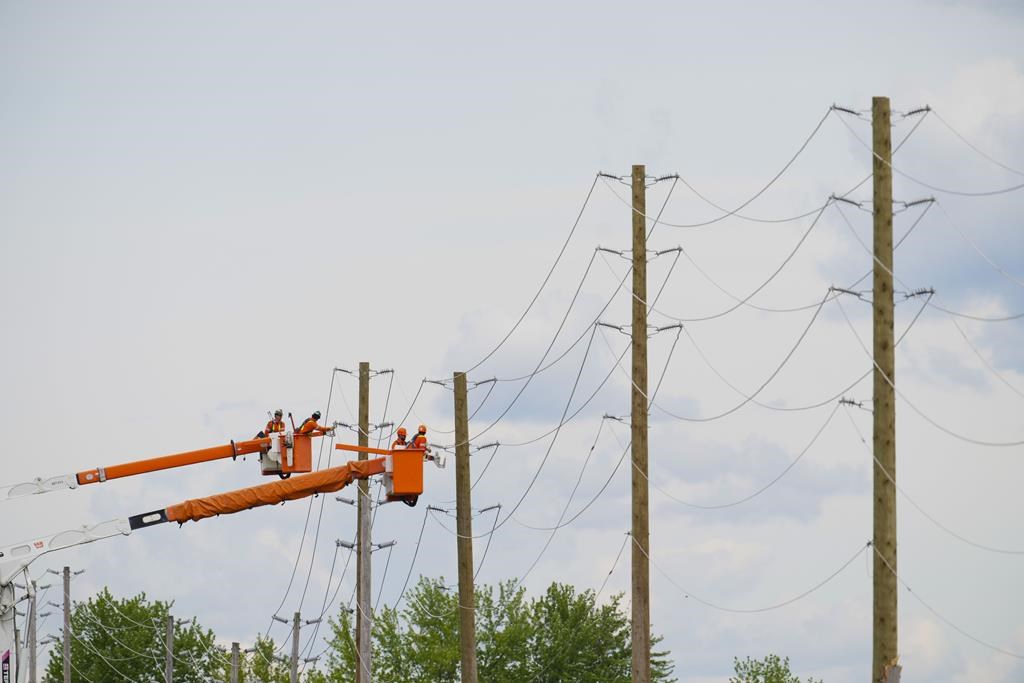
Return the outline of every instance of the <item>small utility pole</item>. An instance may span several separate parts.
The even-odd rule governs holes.
[[[63,671],[64,683],[71,683],[71,624],[70,620],[71,612],[70,582],[71,576],[71,571],[69,566],[65,566],[62,571],[64,604],[63,615]]]
[[[632,643],[631,671],[633,683],[650,683],[650,594],[649,553],[648,425],[647,298],[646,283],[647,261],[646,236],[646,174],[644,165],[633,165],[632,170],[633,295],[632,304],[632,380],[631,413],[632,505]]]
[[[231,649],[231,658],[230,683],[239,683],[240,650],[240,644],[237,642],[233,642]]]
[[[295,612],[293,617],[292,634],[292,648],[290,664],[290,683],[298,683],[298,660],[299,656],[300,624],[300,612]]]
[[[357,604],[357,674],[356,679],[357,683],[372,683],[372,657],[371,640],[372,626],[371,603],[371,514],[369,495],[369,485],[367,479],[361,479],[358,484]],[[359,362],[359,425],[358,444],[363,447],[368,447],[369,419],[369,397],[370,367],[368,362]],[[367,452],[359,452],[359,459],[364,460],[368,458]]]
[[[475,627],[475,605],[470,460],[467,378],[464,372],[454,372],[454,403],[456,454],[455,462],[458,572],[460,616],[459,623],[462,683],[477,683],[477,673]]]
[[[37,604],[37,585],[35,581],[31,581],[31,591],[29,611],[28,629],[29,651],[29,683],[37,683],[37,623],[38,619]]]
[[[876,366],[873,371],[873,450],[876,461],[873,469],[874,499],[873,545],[876,552],[873,567],[873,641],[872,682],[882,681],[888,667],[895,665],[898,654],[898,634],[897,617],[898,595],[896,574],[897,566],[895,412],[893,261],[892,160],[890,100],[886,97],[874,97],[872,105],[873,156],[873,353]]]
[[[169,613],[166,620],[165,639],[165,648],[166,652],[165,663],[165,683],[173,683],[173,660],[174,638],[174,617]]]

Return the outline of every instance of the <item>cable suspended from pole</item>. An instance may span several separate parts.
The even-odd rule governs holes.
[[[890,385],[901,400],[924,420],[940,431],[959,440],[976,445],[991,447],[1016,447],[1024,445],[1024,440],[1001,441],[988,441],[965,436],[946,427],[929,416],[907,399],[906,395],[879,369],[881,376]],[[872,363],[877,369],[878,365],[853,325],[845,310],[840,299],[835,299],[834,303],[838,306],[853,336]]]
[[[935,526],[952,537],[966,544],[979,549],[998,554],[1011,555],[1024,555],[1024,550],[1018,550],[999,548],[976,542],[959,534],[943,524],[934,516],[927,511],[905,492],[895,481],[890,473],[878,459],[875,455],[846,405],[844,403],[843,408],[860,442],[864,445],[867,452],[880,470],[901,495],[905,499],[927,519]]]
[[[742,215],[738,213],[763,195],[770,188],[783,176],[801,155],[816,136],[832,112],[830,107],[815,126],[796,152],[784,165],[762,188],[734,209],[730,210],[725,208],[711,200],[700,192],[684,178],[677,174],[673,176],[681,182],[696,196],[717,210],[723,212],[721,216],[702,222],[690,224],[675,224],[661,221],[664,226],[681,228],[699,228],[714,224],[730,217],[734,217],[748,221],[762,223],[780,223],[793,221],[814,214],[820,210],[817,208],[799,216],[785,219],[764,219]],[[630,203],[630,210],[637,211]],[[619,195],[612,190],[614,195]],[[645,219],[650,220],[645,214]]]
[[[512,400],[493,422],[477,432],[474,438],[478,438],[492,429],[504,418],[521,397],[546,360],[568,318],[583,285],[584,278],[577,288],[571,300],[570,305],[557,328],[554,336],[534,370],[517,393]],[[659,217],[666,207],[672,195],[672,190],[675,186],[674,182],[663,203],[658,215]],[[592,266],[597,252],[595,251],[587,267],[587,273]],[[650,229],[649,234],[653,232],[657,225],[656,221]],[[612,303],[610,299],[605,308]],[[593,339],[591,335],[591,340],[588,344],[588,348]],[[454,444],[458,447],[463,444]],[[622,282],[618,287],[621,288]]]
[[[848,130],[852,136],[878,160],[890,168],[892,172],[916,184],[936,192],[966,197],[989,197],[1013,192],[1024,189],[1024,182],[1000,189],[984,191],[965,191],[940,187],[921,180],[897,168],[888,161],[877,154],[853,129],[843,117],[837,117]]]
[[[991,650],[1008,656],[1016,659],[1020,659],[1024,660],[1024,654],[1019,654],[994,645],[978,638],[960,627],[942,615],[914,591],[897,573],[889,562],[876,550],[876,555],[881,559],[883,563],[896,579],[914,598],[918,602],[937,618],[951,628],[970,640]]]
[[[650,562],[666,579],[671,584],[686,598],[691,599],[706,607],[719,611],[737,614],[751,614],[767,612],[782,608],[801,600],[815,592],[830,582],[846,569],[867,550],[873,546],[870,540],[826,578],[793,598],[772,605],[755,608],[733,608],[720,605],[707,600],[696,595],[684,588],[653,560],[648,553],[641,548],[641,551]]]
[[[579,225],[588,204],[591,198],[598,179],[598,175],[595,175],[579,213],[555,260],[541,284],[537,292],[531,300],[527,307],[513,326],[497,345],[480,360],[469,368],[466,375],[479,367],[496,353],[509,339],[523,321],[541,295],[558,265]]]
[[[645,476],[650,485],[666,497],[684,506],[702,510],[716,510],[732,508],[750,501],[759,496],[784,478],[803,458],[809,451],[832,421],[841,404],[837,403],[828,415],[824,423],[820,426],[806,445],[798,454],[781,472],[768,482],[753,492],[741,498],[729,502],[709,505],[690,502],[682,499],[661,488],[656,482]],[[644,474],[638,469],[639,473]]]
[[[955,129],[935,110],[929,107],[932,114],[944,126],[972,150],[985,159],[1005,170],[1019,176],[1024,176],[1024,171],[1020,171],[1001,162],[986,153],[968,140]]]

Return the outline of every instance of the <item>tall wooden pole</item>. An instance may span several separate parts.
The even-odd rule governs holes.
[[[71,574],[69,566],[65,566],[62,573],[63,583],[63,622],[63,671],[64,683],[71,683],[71,613],[70,580]]]
[[[290,663],[290,683],[298,683],[298,667],[299,651],[300,629],[300,612],[295,612],[293,617],[292,634],[292,645]]]
[[[231,658],[230,683],[239,683],[240,651],[240,646],[238,642],[233,642],[231,649]]]
[[[873,248],[875,260],[873,266],[873,353],[876,366],[873,373],[873,449],[876,462],[873,470],[874,502],[873,544],[875,551],[873,577],[873,641],[872,682],[876,683],[886,677],[886,668],[895,664],[898,653],[898,634],[897,617],[898,595],[896,574],[897,554],[895,412],[893,261],[892,159],[890,101],[885,97],[874,97],[872,105],[873,149]]]
[[[30,600],[30,608],[28,627],[29,653],[29,683],[38,683],[37,672],[37,623],[38,619],[37,600],[37,585],[35,581],[31,581],[32,588]]]
[[[371,599],[371,512],[368,480],[362,478],[358,484],[357,602],[357,683],[372,683],[372,660],[371,637],[372,628]],[[369,419],[369,397],[370,367],[368,362],[359,362],[359,427],[358,444],[363,447],[368,447]],[[364,461],[368,457],[367,453],[359,452],[359,459]]]
[[[470,468],[470,451],[469,442],[467,380],[464,372],[454,372],[454,403],[456,456],[455,460],[457,523],[457,541],[460,617],[459,624],[462,683],[477,683],[474,577]]]
[[[632,642],[632,683],[650,683],[650,591],[649,552],[648,429],[647,297],[646,284],[647,261],[646,244],[646,176],[644,165],[633,165],[632,170],[633,293],[632,306],[632,383],[631,414],[632,504]]]
[[[165,649],[166,653],[165,660],[165,683],[173,683],[173,658],[174,636],[174,619],[172,615],[168,614],[166,619],[165,636]]]

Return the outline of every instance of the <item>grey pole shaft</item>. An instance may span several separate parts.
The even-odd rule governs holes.
[[[165,683],[173,683],[174,664],[173,660],[174,640],[174,615],[168,614],[166,619],[165,640],[165,649],[166,653],[165,664]]]
[[[460,657],[462,683],[476,683],[478,678],[476,657],[474,574],[469,435],[467,378],[464,372],[455,372],[454,377],[454,399],[456,462],[457,551],[458,559]]]
[[[28,625],[29,653],[29,683],[37,683],[37,592],[37,586],[35,581],[32,581],[32,593],[30,601],[30,611]]]
[[[873,354],[876,365],[873,371],[873,451],[877,460],[873,469],[874,503],[873,542],[875,553],[873,571],[873,644],[872,681],[876,683],[886,677],[886,668],[895,665],[898,654],[898,632],[897,619],[898,597],[896,572],[897,556],[895,413],[895,382],[893,266],[892,157],[890,100],[885,97],[874,97],[872,105],[873,151],[873,207],[874,227],[873,248],[875,260],[873,266]]]
[[[632,655],[631,670],[633,683],[650,683],[650,588],[649,555],[648,422],[647,300],[646,284],[647,262],[646,239],[646,174],[644,165],[633,165],[632,170],[633,295],[632,304],[632,392],[631,396],[632,522]]]
[[[299,651],[300,629],[300,612],[295,612],[293,619],[292,636],[292,647],[290,665],[290,683],[298,683],[298,667]]]
[[[233,642],[231,649],[231,660],[230,683],[239,683],[240,648],[240,644],[237,642]]]
[[[371,640],[372,626],[371,603],[371,510],[369,496],[369,485],[367,479],[361,479],[358,484],[358,534],[357,557],[357,683],[372,683],[372,655]],[[368,362],[359,362],[359,446],[368,447],[369,415],[369,393],[370,367]],[[359,460],[367,460],[368,454],[360,451]]]
[[[64,615],[63,638],[63,669],[64,683],[71,683],[71,623],[70,619],[71,615],[70,580],[70,567],[64,566],[62,575],[63,581],[64,607],[63,611]]]

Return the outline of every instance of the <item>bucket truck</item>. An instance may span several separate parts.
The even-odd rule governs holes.
[[[26,586],[31,586],[27,573],[29,565],[44,554],[120,535],[166,522],[183,523],[340,490],[356,480],[383,474],[387,501],[414,505],[423,490],[423,463],[428,457],[425,448],[378,449],[338,443],[337,449],[374,454],[380,457],[349,462],[343,465],[312,472],[311,436],[287,433],[258,439],[95,469],[16,485],[9,490],[8,497],[39,494],[160,470],[253,453],[260,453],[261,472],[265,475],[278,474],[280,480],[237,490],[189,500],[156,510],[66,531],[0,548],[0,683],[22,683],[27,673],[22,665],[15,627],[16,604],[27,597],[16,598],[14,579],[24,573]],[[440,467],[444,466],[443,459],[430,457]]]

